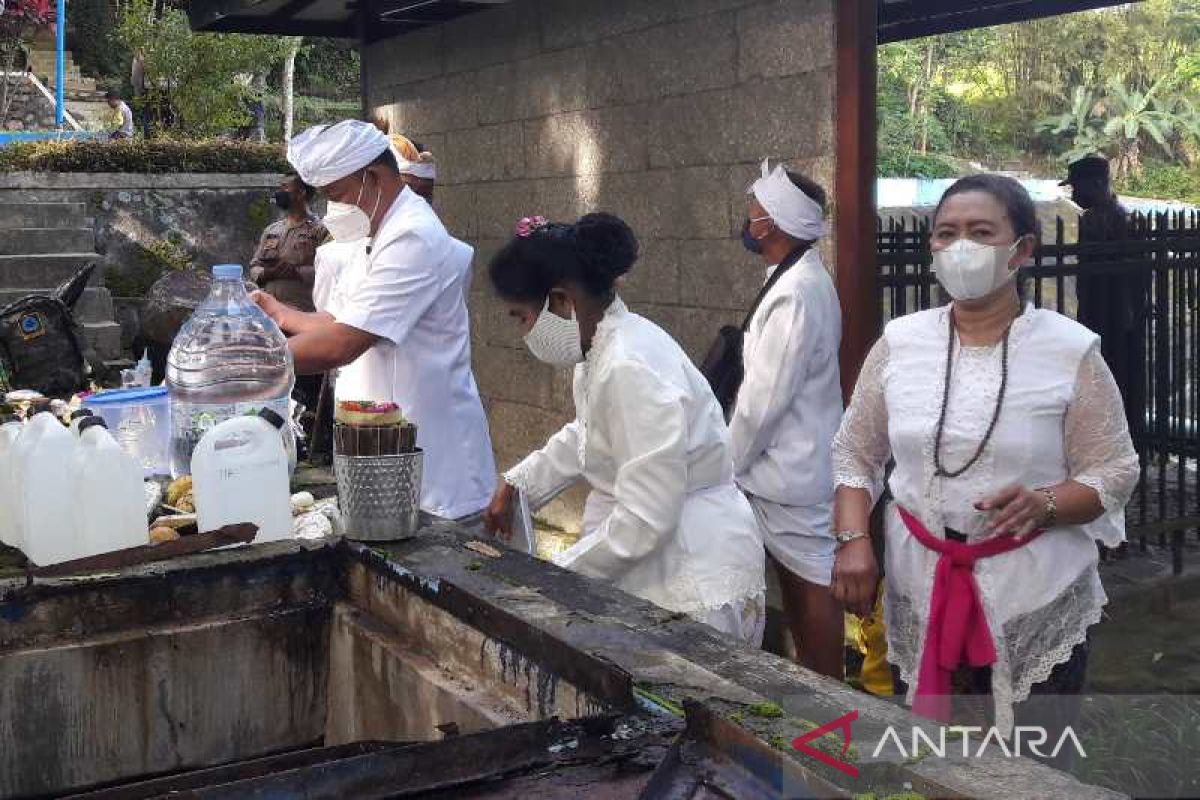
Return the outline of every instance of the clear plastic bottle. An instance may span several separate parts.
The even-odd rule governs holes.
[[[143,486],[142,468],[139,462],[124,451],[108,431],[103,418],[91,417],[79,422],[79,438],[67,466],[67,482],[71,504],[76,557],[80,558],[147,544],[147,519]]]
[[[259,527],[256,543],[292,538],[292,528],[287,455],[282,445],[279,432],[284,426],[284,418],[265,408],[258,416],[240,417],[224,421],[206,434],[195,449],[191,467],[199,529],[208,532],[230,524],[253,523]]]
[[[148,349],[144,349],[142,357],[136,364],[134,369],[136,385],[140,387],[150,387],[152,378],[152,365],[148,355]]]
[[[294,377],[292,358],[282,331],[248,296],[239,265],[218,265],[213,268],[214,280],[210,294],[178,332],[167,359],[166,380],[170,396],[172,421],[170,466],[173,477],[190,474],[192,453],[202,436],[218,424],[234,417],[254,414],[268,407],[287,420]],[[286,452],[296,452],[289,425],[282,432]]]

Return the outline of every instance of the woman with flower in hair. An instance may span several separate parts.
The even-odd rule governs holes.
[[[729,434],[720,408],[707,383],[677,343],[660,327],[628,310],[616,293],[616,280],[629,271],[638,256],[638,241],[623,220],[608,214],[588,214],[573,224],[548,223],[540,217],[522,219],[515,237],[491,260],[489,277],[534,356],[551,365],[574,370],[575,419],[504,475],[484,519],[493,531],[508,532],[515,493],[520,490],[534,508],[545,503],[576,481],[586,481],[592,490],[585,507],[583,539],[555,559],[560,566],[600,579],[667,609],[693,617],[756,647],[761,641],[765,615],[764,550],[753,511],[734,483]]]

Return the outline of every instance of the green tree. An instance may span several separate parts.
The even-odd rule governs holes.
[[[1071,111],[1042,121],[1041,125],[1055,135],[1070,134],[1071,146],[1059,157],[1067,162],[1091,153],[1103,153],[1115,161],[1117,178],[1121,180],[1141,173],[1143,145],[1149,141],[1157,145],[1168,159],[1200,138],[1200,116],[1191,100],[1174,91],[1173,79],[1166,75],[1145,91],[1130,89],[1118,78],[1108,81],[1106,95],[1097,99],[1086,87],[1075,87]]]
[[[185,13],[177,8],[156,6],[151,0],[127,0],[122,9],[117,38],[140,61],[144,73],[145,93],[139,101],[163,129],[199,137],[212,136],[246,125],[248,119],[247,104],[262,85],[268,72],[283,61],[294,43],[289,38],[232,34],[193,33]]]

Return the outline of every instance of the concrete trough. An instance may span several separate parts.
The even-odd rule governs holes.
[[[98,798],[181,797],[699,797],[698,773],[712,786],[738,787],[736,797],[848,797],[864,792],[914,791],[932,797],[1104,797],[1112,795],[1025,760],[958,764],[866,763],[855,781],[778,744],[790,719],[826,720],[856,708],[866,728],[913,722],[906,711],[813,675],[766,653],[741,648],[707,627],[513,551],[494,556],[458,529],[439,522],[410,541],[372,548],[342,540],[240,547],[102,574],[30,581],[17,575],[0,581],[0,798],[66,796]],[[753,708],[768,701],[786,708],[786,719],[753,719]]]

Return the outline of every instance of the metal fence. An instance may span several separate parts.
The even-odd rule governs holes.
[[[1181,573],[1186,532],[1200,529],[1200,267],[1200,213],[1179,213],[1131,216],[1125,237],[1114,241],[1079,243],[1066,241],[1064,221],[1057,219],[1052,242],[1043,242],[1020,280],[1021,292],[1029,303],[1078,318],[1077,278],[1083,271],[1090,280],[1111,281],[1111,291],[1127,292],[1135,284],[1144,298],[1129,298],[1129,306],[1144,304],[1147,312],[1135,324],[1136,377],[1144,388],[1144,424],[1138,425],[1134,410],[1133,438],[1141,459],[1141,480],[1127,513],[1130,535],[1144,551],[1151,540],[1171,547],[1174,572]],[[879,289],[884,321],[947,302],[931,271],[927,219],[880,219],[878,230]]]

